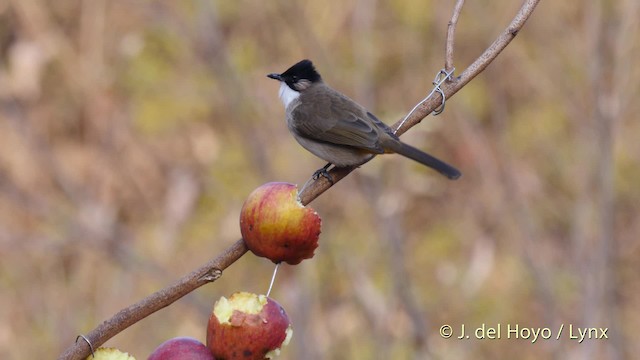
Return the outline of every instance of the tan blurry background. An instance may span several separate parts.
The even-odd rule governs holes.
[[[302,58],[312,58],[327,82],[368,107],[388,124],[399,119],[430,90],[433,76],[443,65],[444,40],[453,0],[210,1],[0,0],[0,359],[54,358],[75,339],[120,309],[165,286],[211,258],[239,238],[238,214],[246,194],[268,180],[303,184],[323,162],[304,151],[287,132],[275,82],[264,74],[281,71]],[[323,216],[323,235],[315,257],[296,267],[283,266],[272,295],[285,307],[294,325],[294,337],[281,359],[629,359],[640,351],[637,335],[640,325],[640,220],[640,137],[638,0],[580,2],[543,1],[518,37],[486,71],[450,100],[443,115],[427,118],[402,138],[459,167],[464,176],[454,183],[399,156],[378,157],[311,204]],[[174,336],[191,336],[204,341],[206,322],[214,300],[238,291],[266,292],[273,265],[248,253],[224,273],[222,278],[135,325],[107,343],[143,359],[160,343]],[[455,65],[460,73],[506,26],[520,4],[515,1],[467,1],[458,26]],[[560,340],[506,339],[506,326],[549,328],[555,337],[562,324],[607,329],[609,339],[572,341],[566,328]],[[503,327],[501,340],[442,339],[437,329],[449,323],[458,337],[462,323],[470,331],[482,325]]]

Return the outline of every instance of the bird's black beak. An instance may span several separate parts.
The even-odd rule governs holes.
[[[267,77],[280,81],[283,81],[281,74],[273,73],[269,74],[268,73]]]

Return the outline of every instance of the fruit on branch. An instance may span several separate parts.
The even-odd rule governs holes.
[[[135,360],[135,358],[127,353],[123,352],[118,349],[109,347],[100,347],[94,352],[93,356],[89,355],[86,359],[95,360]]]
[[[236,359],[253,360],[272,359],[279,355],[281,347],[288,344],[293,332],[287,315],[282,307],[272,299],[265,296],[244,292],[236,292],[229,299],[222,297],[216,302],[209,320],[207,331],[207,345],[216,359]]]
[[[242,236],[249,249],[258,256],[265,257],[276,263],[285,262],[294,265],[305,259],[312,258],[318,245],[318,240],[321,229],[321,218],[313,209],[303,206],[298,198],[297,185],[281,182],[272,182],[263,185],[254,190],[246,200],[241,210],[240,225]]]
[[[211,350],[199,341],[189,337],[175,337],[177,338],[170,339],[159,345],[149,357],[148,360],[214,360]]]

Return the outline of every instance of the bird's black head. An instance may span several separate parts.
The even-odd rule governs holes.
[[[313,64],[309,59],[305,59],[292,66],[281,74],[274,73],[267,75],[270,78],[284,82],[292,89],[299,92],[304,90],[314,83],[321,82],[322,80],[321,76],[315,69]]]

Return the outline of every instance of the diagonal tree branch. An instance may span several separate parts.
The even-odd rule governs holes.
[[[126,308],[121,310],[112,317],[99,325],[94,330],[83,336],[96,348],[125,329],[157,311],[171,304],[177,300],[205,284],[215,281],[222,275],[222,271],[232,264],[245,254],[248,250],[243,240],[241,238],[215,258],[182,278],[173,284],[162,289]],[[78,339],[75,344],[69,347],[64,353],[60,355],[58,359],[83,359],[91,354],[91,349],[86,341]]]
[[[217,280],[225,269],[236,261],[247,252],[247,248],[242,239],[237,241],[231,246],[215,258],[171,285],[116,313],[113,317],[103,322],[90,332],[84,335],[89,342],[95,347],[102,345],[108,340],[128,327],[155,312],[171,304],[183,296],[208,283]],[[540,0],[525,0],[523,4],[509,25],[487,49],[457,78],[450,82],[445,82],[441,87],[447,99],[451,97],[488,66],[514,38],[522,28]],[[423,102],[411,115],[396,135],[400,135],[420,122],[435,109],[439,107],[442,101],[440,97],[435,96]],[[317,180],[309,182],[299,195],[302,203],[306,205],[330,188],[332,184],[322,176]],[[85,341],[80,340],[69,347],[60,355],[59,359],[82,359],[90,355],[90,347]],[[452,67],[453,51],[453,35],[455,31],[455,26],[463,1],[458,0],[448,32],[447,44],[451,44],[451,53],[447,50],[446,58],[450,60]],[[356,168],[334,168],[329,172],[335,184],[352,172]],[[399,120],[392,128],[396,128],[400,124]]]

